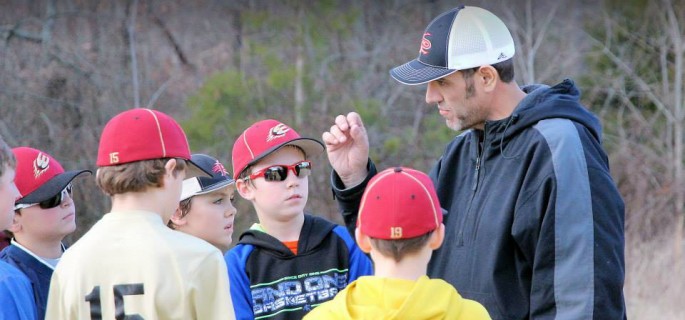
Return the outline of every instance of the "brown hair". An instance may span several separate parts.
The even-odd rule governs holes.
[[[434,231],[433,231],[417,237],[405,239],[389,240],[374,238],[370,237],[371,246],[384,256],[393,258],[396,262],[400,262],[402,258],[410,254],[417,252],[427,244]]]
[[[179,206],[179,207],[181,211],[181,217],[184,217],[190,212],[192,204],[191,200],[195,197],[190,197],[190,198],[180,201]],[[176,229],[176,226],[171,219],[167,224],[168,227],[174,230]]]
[[[101,190],[111,196],[118,194],[130,192],[141,192],[146,190],[150,187],[163,187],[163,182],[162,178],[165,172],[165,164],[172,158],[162,158],[160,159],[145,160],[112,166],[100,167],[96,175],[96,183]],[[175,176],[186,169],[186,160],[176,158],[176,165],[172,174]]]
[[[16,159],[11,149],[0,136],[0,176],[2,176],[6,167],[15,168],[16,164]]]

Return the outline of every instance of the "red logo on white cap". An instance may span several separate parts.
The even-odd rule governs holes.
[[[49,169],[49,164],[50,158],[46,155],[41,152],[39,152],[35,160],[33,161],[34,177],[36,179],[46,171]]]
[[[266,142],[279,138],[283,137],[290,129],[289,127],[282,123],[279,123],[279,124],[273,127],[269,130],[269,132]]]
[[[431,49],[432,45],[431,41],[425,37],[431,36],[431,33],[427,32],[425,32],[422,38],[420,50],[420,53],[425,55],[429,54],[429,50]]]

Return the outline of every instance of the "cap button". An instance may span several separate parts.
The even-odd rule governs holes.
[[[402,172],[402,168],[400,167],[395,167],[394,170],[395,174],[396,173]]]

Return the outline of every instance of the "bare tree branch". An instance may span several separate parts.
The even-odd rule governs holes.
[[[635,73],[634,69],[613,52],[606,45],[587,33],[586,35],[590,40],[601,48],[602,53],[612,61],[619,69],[627,74],[633,80],[649,99],[669,121],[675,121],[675,118],[673,114],[664,104],[658,96],[656,96],[651,88],[640,76]]]
[[[131,68],[133,88],[134,98],[134,104],[135,108],[140,108],[140,96],[139,89],[138,70],[136,52],[135,31],[138,0],[132,0],[130,8],[130,13],[129,22],[127,28],[128,37],[130,53],[131,61]]]

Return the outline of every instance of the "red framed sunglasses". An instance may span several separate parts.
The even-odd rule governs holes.
[[[311,173],[312,164],[311,161],[301,161],[291,165],[274,165],[260,170],[251,174],[248,178],[252,180],[262,177],[267,181],[282,181],[286,180],[289,171],[291,171],[298,177],[305,177],[310,175]]]

